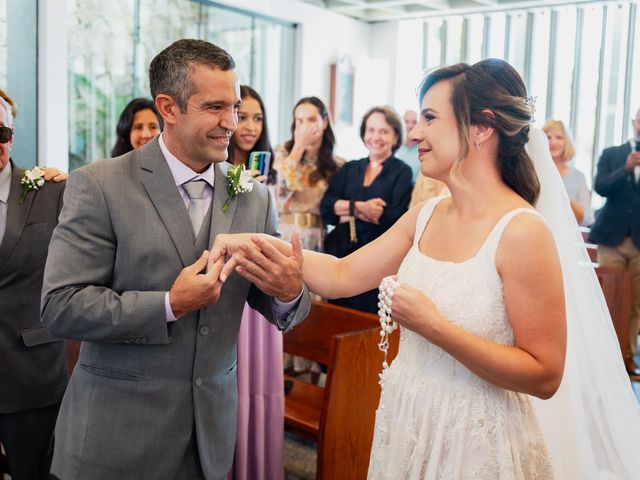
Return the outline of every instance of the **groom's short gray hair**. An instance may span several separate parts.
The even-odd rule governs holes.
[[[158,54],[151,62],[149,69],[149,74],[151,95],[154,100],[158,94],[165,94],[171,96],[176,102],[182,113],[186,112],[188,98],[195,93],[196,88],[191,79],[191,70],[200,65],[224,71],[235,69],[235,63],[230,54],[223,49],[207,41],[192,39],[182,39],[173,43]]]

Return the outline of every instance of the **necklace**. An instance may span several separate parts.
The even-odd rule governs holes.
[[[375,160],[370,160],[369,164],[372,169],[376,169],[381,166],[382,166],[382,162]]]
[[[383,370],[379,375],[379,383],[383,388],[383,375],[385,370],[390,367],[387,360],[389,345],[389,335],[398,328],[398,324],[391,319],[392,306],[394,291],[398,288],[399,283],[391,277],[385,277],[382,281],[379,288],[380,292],[378,296],[379,301],[378,304],[381,330],[380,335],[381,339],[378,345],[379,349],[384,353],[384,359],[382,365]]]

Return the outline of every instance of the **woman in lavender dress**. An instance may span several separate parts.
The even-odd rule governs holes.
[[[245,304],[238,340],[238,409],[237,438],[234,465],[228,480],[270,480],[283,479],[284,403],[282,348],[282,335],[273,324],[268,322],[257,312]],[[242,102],[238,112],[238,127],[231,139],[229,151],[229,163],[246,165],[251,151],[272,151],[269,139],[264,104],[257,92],[250,87],[242,85],[240,90]],[[270,184],[275,180],[275,172],[271,169],[266,176],[255,178]]]

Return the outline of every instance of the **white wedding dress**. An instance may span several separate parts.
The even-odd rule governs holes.
[[[442,350],[410,331],[402,330],[398,356],[383,374],[383,392],[377,413],[368,479],[427,480],[478,478],[482,479],[630,480],[640,478],[640,408],[631,388],[606,302],[587,254],[561,178],[550,155],[546,136],[540,129],[531,129],[527,149],[540,181],[541,191],[535,207],[553,234],[562,269],[567,320],[567,347],[564,373],[560,388],[550,400],[543,400],[496,387],[480,379]],[[399,282],[412,285],[427,294],[447,319],[480,336],[497,343],[513,344],[513,333],[505,311],[501,280],[495,269],[495,254],[502,231],[514,215],[525,214],[522,209],[508,213],[495,227],[475,256],[462,263],[437,261],[424,255],[418,250],[417,243],[439,199],[435,199],[424,206],[417,220],[415,240],[399,270]]]
[[[402,329],[398,356],[383,374],[383,391],[377,413],[368,479],[422,480],[427,479],[475,479],[528,480],[553,478],[551,461],[529,396],[497,387],[481,379],[444,351],[410,330]],[[520,209],[507,213],[495,226],[475,256],[461,263],[434,260],[418,251],[418,242],[441,196],[425,204],[418,216],[414,243],[398,271],[398,283],[410,285],[424,292],[435,304],[446,319],[466,330],[492,342],[508,345],[514,345],[514,335],[506,314],[502,282],[495,266],[495,254],[503,231],[511,219],[518,214],[538,214],[532,209]]]

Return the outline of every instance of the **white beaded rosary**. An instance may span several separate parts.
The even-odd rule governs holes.
[[[389,337],[392,332],[398,328],[398,324],[391,319],[391,315],[394,291],[399,287],[399,283],[391,277],[385,277],[380,284],[378,298],[378,312],[380,319],[381,330],[380,333],[381,339],[378,345],[379,349],[384,353],[383,370],[379,375],[380,379],[379,383],[382,387],[383,383],[382,377],[384,370],[388,369],[389,365],[387,361],[389,345]]]

